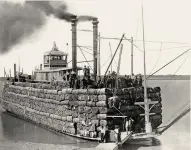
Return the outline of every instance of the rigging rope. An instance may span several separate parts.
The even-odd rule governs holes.
[[[189,49],[188,49],[184,52],[179,55],[175,58],[166,64],[156,71],[150,75],[145,79],[147,79],[152,76],[156,73],[160,71],[160,70],[164,68],[171,63],[186,53],[191,50],[191,48]]]
[[[161,54],[162,43],[161,41],[160,50],[159,56],[153,68],[152,69],[149,74],[151,74],[157,65],[159,61]]]
[[[186,43],[176,42],[172,42],[168,41],[170,42],[166,41],[146,41],[144,42],[155,43],[162,43],[160,42],[164,43],[168,43],[171,44],[169,43],[174,44],[191,44],[191,43]],[[120,38],[106,37],[100,37],[101,39],[110,40],[120,40]],[[144,40],[135,40],[133,41],[141,42]],[[128,40],[128,41],[132,39],[125,38],[124,40]]]
[[[110,42],[109,43],[111,55],[113,55]],[[117,69],[117,64],[115,60],[115,57],[114,60],[114,61]],[[112,59],[112,56],[111,57]]]
[[[101,68],[109,61],[110,57],[109,55],[109,57],[105,63],[101,66]]]
[[[82,48],[77,45],[79,48],[82,54],[90,68],[93,72],[94,72],[88,61],[85,56],[82,50],[80,49]]]
[[[143,52],[143,50],[133,43],[133,47],[134,46],[139,50],[142,52]],[[127,39],[125,36],[124,39],[128,40],[129,43],[131,43],[131,39]]]
[[[163,50],[168,50],[173,49],[186,47],[190,47],[191,45],[187,45],[187,46],[176,47],[172,47],[168,48],[159,49],[160,51]],[[149,51],[159,51],[157,50],[146,50]]]
[[[170,79],[170,81],[165,85],[161,91],[161,94],[167,86],[172,82],[172,79],[180,69],[186,61],[189,56],[188,54],[187,56],[183,61],[181,65],[180,63],[180,65],[173,75]]]
[[[91,55],[93,55],[93,54],[81,48],[81,50]]]

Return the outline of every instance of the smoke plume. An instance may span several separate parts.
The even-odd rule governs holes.
[[[52,15],[56,18],[70,22],[72,16],[74,16],[73,14],[68,12],[66,4],[64,2],[56,1],[26,1],[25,3],[21,4],[17,3],[5,2],[1,1],[0,4],[0,54],[3,54],[7,52],[15,45],[22,41],[22,39],[26,38],[44,25],[46,18],[44,17]],[[78,21],[89,21],[93,19],[95,17],[89,16],[78,16]]]
[[[33,7],[29,6],[31,5],[21,4],[16,4],[8,2],[2,2],[1,0],[0,5],[0,53],[2,54],[8,52],[9,49],[13,46],[18,43],[25,37],[29,35],[39,28],[44,24],[45,18],[42,12],[41,12]]]

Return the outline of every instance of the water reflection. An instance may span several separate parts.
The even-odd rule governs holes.
[[[4,139],[16,141],[22,141],[38,143],[60,144],[67,145],[72,145],[82,147],[95,147],[97,144],[97,142],[93,142],[81,139],[71,137],[71,136],[66,135],[49,130],[43,128],[23,120],[11,115],[6,112],[4,112],[0,114],[0,139]]]

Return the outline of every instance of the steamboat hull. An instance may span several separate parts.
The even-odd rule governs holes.
[[[110,102],[108,99],[112,96],[112,92],[108,89],[78,89],[80,90],[72,89],[62,89],[62,91],[50,89],[46,89],[42,87],[44,85],[39,86],[40,84],[36,83],[28,87],[23,85],[24,83],[15,83],[15,85],[5,84],[3,93],[2,106],[6,110],[11,114],[39,125],[44,127],[64,134],[83,139],[98,141],[100,136],[99,134],[100,126],[112,126],[113,122],[111,121],[111,117],[106,116],[111,116],[111,112],[108,110],[111,110]],[[141,133],[137,133],[132,135],[128,142],[145,141],[150,141],[154,135],[149,136]],[[120,124],[125,120],[119,119],[115,120]],[[114,116],[118,114],[113,109]],[[116,108],[119,103],[115,102]],[[133,115],[129,110],[129,115]],[[115,140],[109,139],[110,142]],[[125,96],[123,92],[123,97]],[[133,109],[128,107],[126,108]],[[38,84],[38,88],[36,87]],[[127,111],[128,109],[124,110]]]

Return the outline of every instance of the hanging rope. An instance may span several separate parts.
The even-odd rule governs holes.
[[[183,65],[186,61],[189,56],[188,54],[187,56],[183,61],[181,65],[180,63],[180,65],[173,75],[170,79],[170,81],[165,85],[161,91],[161,94],[167,86],[171,83],[173,78]]]
[[[160,52],[157,60],[154,66],[150,72],[149,75],[151,74],[157,65],[159,61],[161,54],[162,42],[161,43],[160,48]]]

